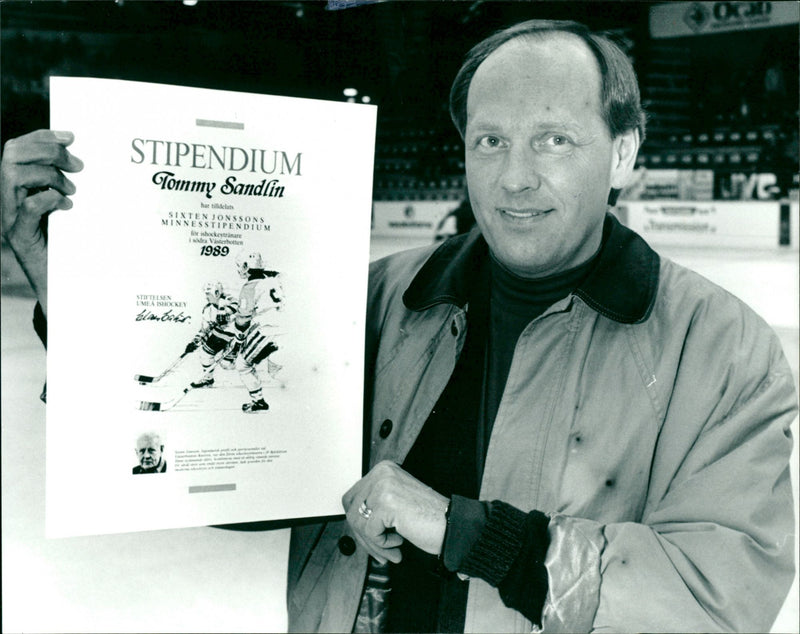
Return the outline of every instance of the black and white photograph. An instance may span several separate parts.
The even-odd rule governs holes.
[[[15,632],[800,632],[798,581],[798,391],[800,379],[800,4],[794,1],[474,0],[11,0],[0,2],[0,211],[2,215],[2,630]]]
[[[137,463],[132,469],[132,475],[162,474],[167,472],[167,460],[164,445],[160,434],[153,432],[148,432],[140,434],[136,440],[135,453]]]

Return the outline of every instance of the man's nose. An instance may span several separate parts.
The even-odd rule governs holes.
[[[509,193],[514,194],[523,192],[527,190],[537,190],[542,183],[538,169],[538,158],[535,151],[531,148],[523,145],[516,145],[511,147],[505,156],[505,162],[501,176],[501,186]]]

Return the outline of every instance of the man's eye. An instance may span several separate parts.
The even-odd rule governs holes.
[[[554,134],[547,136],[544,140],[544,146],[555,149],[565,149],[571,146],[572,142],[570,138],[564,135]]]
[[[487,135],[478,139],[478,147],[485,149],[494,149],[502,147],[503,143],[500,138],[491,135]]]

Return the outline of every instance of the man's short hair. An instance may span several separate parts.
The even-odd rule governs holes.
[[[572,21],[528,20],[497,32],[474,46],[469,52],[453,83],[450,94],[450,111],[453,122],[463,138],[465,134],[467,119],[467,98],[470,84],[477,69],[488,56],[508,41],[522,37],[537,37],[550,33],[570,33],[578,36],[589,46],[599,65],[601,76],[601,102],[602,114],[612,138],[631,129],[638,129],[641,143],[644,139],[646,117],[641,106],[638,82],[632,64],[623,50],[606,36],[593,33],[583,24]]]
[[[163,446],[161,438],[159,434],[154,432],[146,432],[139,435],[137,439],[137,444],[143,440],[155,446],[157,446],[163,449]]]

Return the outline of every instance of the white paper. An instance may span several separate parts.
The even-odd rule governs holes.
[[[73,209],[52,214],[49,231],[47,459],[47,535],[56,537],[341,514],[341,495],[361,476],[364,308],[366,291],[376,111],[374,106],[89,78],[50,78],[51,127],[76,133],[70,150],[85,162],[85,170],[70,176],[77,186]],[[201,351],[188,353],[164,378],[154,380],[177,361],[200,330],[207,283],[220,283],[231,305],[244,301],[236,256],[259,253],[263,270],[269,271],[256,316],[250,322],[277,350],[255,366],[269,410],[245,414],[241,405],[252,401],[236,359],[213,365],[214,386],[185,389],[204,376]],[[137,441],[146,431],[160,435],[167,471],[134,475]],[[235,313],[222,328],[235,333]]]

